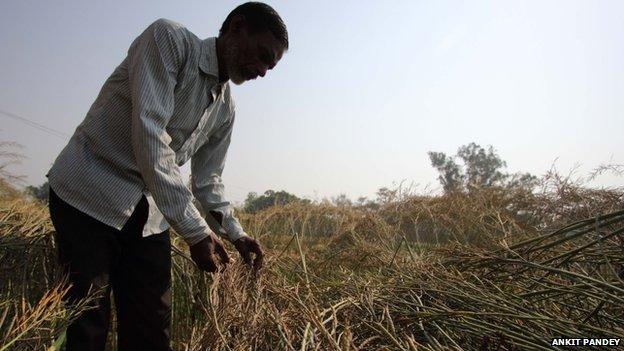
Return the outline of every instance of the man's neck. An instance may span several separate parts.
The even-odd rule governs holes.
[[[217,55],[219,83],[225,83],[229,78],[226,69],[224,54],[225,50],[225,41],[223,37],[219,36],[216,40],[216,47]]]

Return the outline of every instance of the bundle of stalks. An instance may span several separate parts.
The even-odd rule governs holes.
[[[54,241],[51,235],[52,227],[47,209],[39,203],[28,201],[23,197],[0,197],[0,259],[0,276],[12,278],[5,280],[0,280],[0,292],[5,296],[15,296],[24,297],[31,301],[36,298],[42,296],[59,274],[56,262]]]
[[[56,263],[54,242],[51,233],[52,226],[50,222],[47,209],[39,203],[30,201],[23,196],[17,196],[18,191],[3,183],[0,198],[0,351],[11,350],[39,350],[53,346],[56,339],[60,347],[64,330],[82,311],[91,307],[97,292],[71,306],[67,306],[63,299],[67,293],[69,286]]]
[[[93,294],[71,306],[67,306],[64,299],[69,289],[67,282],[60,281],[44,293],[42,297],[32,303],[24,299],[19,300],[13,299],[0,298],[0,351],[17,350],[38,350],[47,349],[51,351],[59,350],[64,339],[64,333],[70,323],[84,311],[93,308],[93,301],[97,293]]]
[[[551,340],[558,337],[579,338],[621,338],[624,333],[624,248],[622,234],[624,230],[624,210],[572,223],[559,230],[510,245],[503,244],[500,250],[482,250],[463,245],[452,245],[438,251],[441,260],[416,274],[403,270],[394,272],[389,283],[392,287],[384,290],[368,311],[371,316],[379,315],[385,307],[391,325],[384,329],[390,331],[396,347],[402,349],[413,349],[410,340],[424,343],[433,349],[447,347],[462,349],[552,350],[557,348],[550,345]]]
[[[566,220],[577,219],[584,213],[595,213],[605,209],[621,208],[623,196],[620,190],[599,190],[576,187],[558,178],[546,180],[550,190],[535,194],[520,189],[511,194],[500,189],[486,189],[470,194],[454,194],[442,197],[418,197],[383,208],[377,218],[406,218],[412,221],[412,227],[417,229],[423,218],[454,237],[428,257],[412,253],[403,220],[383,221],[387,235],[367,237],[373,242],[384,238],[398,249],[403,243],[408,254],[403,255],[385,246],[377,253],[384,258],[354,271],[344,255],[334,255],[333,272],[321,272],[309,269],[300,281],[312,286],[322,298],[305,302],[309,305],[325,300],[324,306],[340,303],[340,298],[322,295],[323,287],[336,289],[335,294],[349,301],[334,318],[326,321],[344,326],[351,338],[367,349],[523,349],[553,349],[549,341],[555,337],[617,337],[622,335],[622,271],[623,258],[621,231],[622,214],[618,212],[581,221],[544,235],[539,233]],[[335,232],[334,236],[356,238],[360,223],[347,232]],[[308,319],[305,335],[325,334]],[[359,251],[368,243],[364,240],[350,240],[350,251]],[[318,337],[328,342],[322,346],[331,349],[341,342]],[[527,214],[543,210],[539,224]],[[379,228],[372,220],[369,225]],[[393,260],[386,260],[391,252]],[[522,241],[512,246],[507,243]]]
[[[318,274],[307,267],[304,254],[300,251],[301,265],[292,267],[288,258],[269,257],[265,263],[265,267],[259,274],[255,274],[239,262],[233,263],[227,270],[210,276],[199,273],[205,279],[194,279],[196,284],[180,283],[179,290],[186,289],[185,296],[192,296],[192,319],[185,322],[184,326],[176,325],[174,333],[181,342],[176,346],[182,350],[256,350],[273,349],[332,350],[364,349],[366,345],[350,332],[349,314],[342,314],[342,309],[348,311],[354,308],[356,300],[344,294],[343,285],[355,281],[347,277],[347,270],[342,270],[342,280]],[[186,271],[177,264],[176,270]],[[290,266],[290,274],[283,273]]]

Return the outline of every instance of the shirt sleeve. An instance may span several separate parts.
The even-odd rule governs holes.
[[[217,222],[221,222],[221,225],[225,231],[226,238],[232,243],[242,237],[247,235],[243,230],[238,220],[234,215],[233,205],[225,198],[224,193],[225,188],[221,178],[225,163],[226,156],[230,143],[234,120],[233,116],[230,121],[223,126],[209,138],[207,142],[200,147],[191,158],[191,181],[193,193],[200,203],[204,210],[207,216],[212,216],[211,212],[217,212],[215,218]],[[211,230],[224,236],[219,229],[213,227]],[[210,225],[213,221],[209,220]]]
[[[175,152],[168,146],[172,139],[165,130],[174,110],[174,91],[177,80],[177,75],[183,60],[183,43],[179,43],[171,23],[163,19],[159,19],[148,27],[132,44],[128,52],[128,72],[132,106],[132,149],[141,175],[157,206],[173,229],[191,246],[209,236],[211,230],[193,203],[193,195],[185,185],[178,166],[175,161]]]

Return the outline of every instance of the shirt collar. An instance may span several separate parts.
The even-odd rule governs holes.
[[[201,52],[199,62],[199,66],[202,71],[207,74],[214,76],[217,80],[219,79],[218,60],[216,46],[216,37],[210,37],[201,41]],[[222,103],[224,100],[224,85],[228,83],[226,82],[222,83],[218,83],[216,88],[220,96]]]
[[[201,41],[201,53],[199,61],[199,67],[204,73],[212,75],[218,79],[219,74],[218,69],[218,64],[216,46],[216,37],[211,37]]]

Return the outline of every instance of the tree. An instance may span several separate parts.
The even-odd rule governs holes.
[[[465,185],[469,187],[489,187],[497,184],[503,181],[508,176],[499,171],[506,166],[506,162],[500,159],[491,145],[486,150],[473,142],[467,145],[462,146],[458,151],[457,156],[462,159],[464,164],[465,178]]]
[[[452,158],[448,157],[443,152],[428,152],[433,167],[437,169],[440,174],[438,177],[439,182],[443,187],[444,191],[448,193],[455,191],[461,190],[464,182],[464,177],[459,166]]]
[[[277,205],[283,205],[294,202],[310,203],[310,200],[301,199],[294,195],[282,190],[283,191],[266,190],[264,194],[259,196],[254,192],[249,192],[244,204],[244,210],[249,213],[255,213],[264,209]]]
[[[19,164],[24,157],[22,154],[11,150],[11,149],[22,148],[23,146],[15,142],[5,141],[0,141],[0,180],[7,183],[19,183],[23,181],[24,176],[17,176],[12,173],[7,169],[12,165]]]
[[[391,202],[397,199],[397,194],[398,190],[396,189],[392,190],[387,188],[388,187],[383,187],[378,189],[376,193],[377,197],[377,203],[382,204],[386,204]]]
[[[368,201],[367,197],[363,196],[359,196],[356,202],[357,206],[362,206],[366,205]]]
[[[353,205],[352,201],[348,198],[346,194],[341,194],[332,198],[332,203],[336,206],[340,207],[351,206]]]
[[[472,189],[496,186],[500,186],[517,187],[522,186],[531,188],[535,185],[536,177],[528,173],[522,174],[507,174],[502,171],[506,166],[506,162],[501,159],[491,145],[486,149],[474,142],[460,147],[454,157],[450,157],[441,152],[428,152],[432,166],[438,170],[439,174],[438,179],[446,193],[457,191],[471,191]],[[456,159],[462,160],[462,167],[457,163]]]
[[[34,198],[47,203],[49,198],[49,189],[50,189],[48,181],[46,181],[41,185],[37,187],[32,185],[25,188],[25,192],[30,195],[34,197]]]

